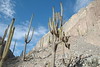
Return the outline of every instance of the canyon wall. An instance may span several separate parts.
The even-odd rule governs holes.
[[[92,31],[93,31],[94,28],[95,32],[96,33],[100,34],[97,32],[100,31],[100,0],[96,0],[94,1],[87,6],[86,8],[82,8],[79,12],[72,16],[63,26],[64,32],[65,30],[66,35],[75,36],[83,36]],[[42,44],[44,48],[45,47],[49,45],[48,41],[49,43],[49,36],[51,40],[52,39],[51,36],[50,32],[47,33],[47,34],[43,36],[37,44],[36,47],[37,48],[41,47]],[[94,40],[94,43],[92,44],[96,44],[99,42],[100,45],[99,39],[100,41],[100,39],[95,33],[94,37],[91,33],[86,40],[86,41],[91,42],[91,41],[93,42]],[[95,38],[93,41],[91,39],[91,38]],[[96,39],[97,37],[98,39]],[[95,43],[96,41],[97,43]]]

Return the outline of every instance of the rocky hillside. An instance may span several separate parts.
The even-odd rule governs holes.
[[[63,28],[66,34],[66,35],[70,35],[71,37],[69,38],[69,42],[67,43],[70,43],[70,50],[64,47],[64,55],[63,52],[63,45],[61,44],[58,45],[56,56],[56,67],[68,67],[69,64],[70,62],[70,65],[69,67],[73,67],[74,66],[70,66],[72,65],[77,64],[77,67],[100,67],[100,10],[99,12],[100,8],[100,0],[96,0],[92,2],[85,8],[82,8],[78,13],[72,16],[69,20],[69,21],[64,24]],[[51,67],[52,57],[52,47],[51,49],[52,44],[49,44],[49,36],[52,36],[50,35],[52,34],[48,33],[42,38],[41,39],[37,44],[35,48],[33,48],[33,50],[27,54],[27,60],[23,62],[22,60],[21,62],[21,57],[17,57],[12,59],[7,60],[5,63],[4,67]],[[50,40],[52,39],[51,37]],[[72,63],[71,61],[72,59]]]

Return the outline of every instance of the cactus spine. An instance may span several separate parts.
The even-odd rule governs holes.
[[[5,59],[6,59],[10,46],[14,32],[15,28],[13,25],[15,20],[14,17],[10,26],[10,31],[9,32],[7,41],[5,46],[4,49],[3,53],[2,58],[0,61],[0,67],[2,67]]]
[[[29,34],[31,29],[33,17],[33,14],[30,21],[29,28],[27,34],[25,34],[25,42],[23,54],[23,61],[25,61],[25,58],[27,45],[32,39],[34,31],[34,29],[32,30],[32,34],[30,39],[28,41]]]

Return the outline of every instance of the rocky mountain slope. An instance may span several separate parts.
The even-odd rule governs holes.
[[[99,12],[100,8],[100,0],[96,0],[92,2],[85,8],[82,8],[79,12],[71,17],[68,22],[65,23],[63,27],[66,34],[66,35],[70,35],[71,36],[69,40],[69,42],[71,46],[70,45],[70,50],[64,47],[64,55],[63,52],[63,45],[61,44],[60,43],[57,49],[56,58],[56,67],[68,67],[68,63],[70,63],[69,58],[73,59],[73,64],[75,59],[76,61],[78,57],[79,59],[82,54],[82,57],[86,57],[88,58],[84,60],[86,61],[81,65],[77,67],[98,67],[96,66],[100,67],[100,56],[99,58],[100,54],[100,10]],[[33,50],[27,54],[27,60],[23,62],[21,59],[21,57],[17,57],[12,59],[7,60],[4,65],[4,67],[51,67],[52,57],[52,47],[51,49],[52,44],[49,44],[49,36],[51,36],[52,35],[48,32],[47,34],[42,37],[44,38],[41,38],[41,39],[37,44],[35,48],[33,48]],[[50,40],[52,39],[51,37]],[[88,57],[86,56],[90,56]],[[82,62],[83,61],[84,61],[83,59]]]

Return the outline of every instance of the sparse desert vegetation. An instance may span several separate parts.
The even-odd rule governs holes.
[[[17,28],[14,26],[15,18],[13,18],[11,23],[6,29],[3,36],[1,37],[0,38],[0,67],[100,67],[100,41],[99,43],[100,37],[100,16],[100,0],[95,0],[86,7],[74,15],[65,23],[64,18],[64,10],[62,2],[60,4],[60,11],[58,12],[57,13],[54,7],[52,9],[52,17],[48,19],[50,20],[48,22],[49,32],[43,36],[33,49],[33,50],[28,53],[26,53],[28,43],[33,40],[32,39],[34,34],[34,30],[32,26],[33,16],[33,14],[30,20],[28,30],[23,39],[25,41],[24,48],[20,56],[16,57],[15,55],[14,57],[14,53],[16,45],[16,40],[14,46],[13,51],[10,50],[11,41],[12,41],[14,33],[14,30]],[[4,39],[7,37],[7,40]],[[29,34],[32,33],[31,35]],[[94,17],[95,15],[95,19]],[[94,10],[96,11],[93,11]]]

